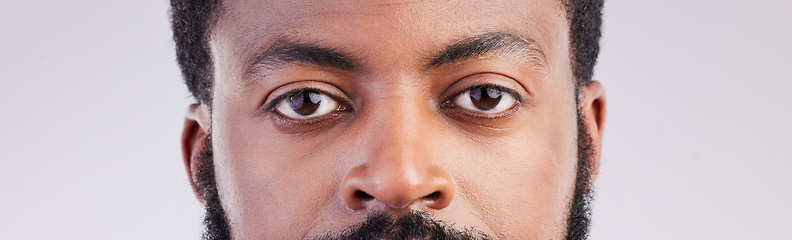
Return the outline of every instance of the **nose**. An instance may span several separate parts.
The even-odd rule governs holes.
[[[383,207],[387,210],[398,210],[409,209],[413,207],[424,210],[433,209],[438,210],[447,207],[453,198],[454,190],[447,173],[437,168],[420,169],[406,164],[387,164],[388,166],[378,166],[370,165],[361,165],[352,169],[345,179],[342,194],[345,203],[351,208],[357,210],[369,208],[379,210]]]
[[[432,147],[432,141],[437,141],[440,136],[432,131],[431,121],[421,114],[402,113],[390,115],[385,119],[379,119],[366,132],[367,137],[362,156],[365,161],[349,170],[342,183],[342,197],[346,205],[355,210],[367,209],[392,211],[407,210],[417,208],[425,211],[434,209],[438,210],[448,207],[455,195],[455,188],[450,174],[446,169],[439,165],[437,149]],[[401,111],[389,111],[395,114]]]

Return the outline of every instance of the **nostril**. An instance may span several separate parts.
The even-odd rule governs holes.
[[[355,193],[355,197],[364,201],[372,200],[374,197],[371,195],[367,193],[360,190],[357,190]]]
[[[439,199],[441,195],[440,191],[436,191],[423,197],[423,199],[428,200],[435,200]]]

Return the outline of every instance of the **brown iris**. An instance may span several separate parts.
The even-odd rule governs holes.
[[[310,90],[306,90],[295,93],[289,97],[289,104],[293,110],[297,113],[301,115],[308,115],[312,114],[317,110],[321,103],[321,96],[318,92]]]
[[[470,98],[472,102],[475,107],[481,110],[488,110],[492,109],[497,106],[501,99],[503,95],[502,90],[493,87],[485,86],[481,86],[470,89]]]

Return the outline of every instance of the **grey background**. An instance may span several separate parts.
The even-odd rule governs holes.
[[[792,1],[755,1],[611,0],[606,3],[604,34],[596,78],[602,81],[608,94],[608,115],[601,172],[598,182],[591,239],[784,239],[792,222],[792,200],[789,150],[792,143],[791,84],[792,50]],[[179,145],[183,114],[191,100],[178,72],[167,17],[168,1],[3,1],[0,10],[0,206],[0,234],[2,239],[199,239],[201,208],[193,197],[182,166]]]

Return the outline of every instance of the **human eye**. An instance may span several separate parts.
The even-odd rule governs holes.
[[[520,102],[519,95],[508,89],[501,86],[486,84],[484,85],[477,85],[466,89],[459,93],[447,102],[446,105],[454,108],[468,115],[485,118],[496,118],[504,116],[508,114],[517,107]]]
[[[285,94],[278,98],[274,104],[274,112],[290,120],[297,121],[307,121],[321,119],[339,111],[341,111],[345,109],[344,105],[340,103],[327,93],[316,89],[298,89]]]

